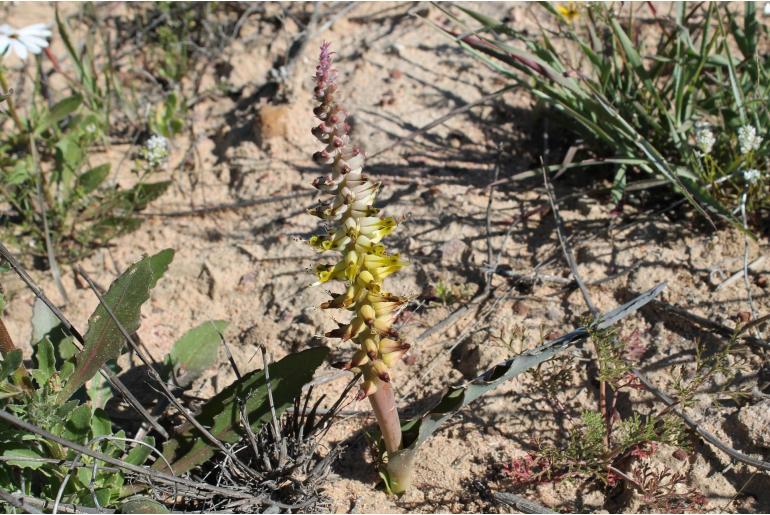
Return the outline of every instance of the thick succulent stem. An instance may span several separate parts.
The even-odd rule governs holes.
[[[415,458],[417,453],[416,449],[408,449],[393,453],[389,453],[386,469],[388,480],[388,486],[391,492],[395,494],[402,494],[411,487]]]
[[[400,494],[406,491],[411,485],[414,457],[414,450],[401,451],[402,441],[402,434],[400,422],[396,406],[393,389],[390,383],[383,383],[369,398],[371,404],[380,428],[388,457],[386,468],[389,489],[396,494]]]
[[[394,393],[390,383],[382,383],[376,392],[369,396],[369,399],[382,434],[386,449],[388,454],[392,454],[401,449],[402,436],[400,423],[395,401]]]

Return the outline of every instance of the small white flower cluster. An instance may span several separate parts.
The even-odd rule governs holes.
[[[738,128],[738,138],[741,154],[745,155],[752,151],[758,150],[762,142],[762,137],[757,134],[757,129],[751,125],[748,125]]]
[[[155,134],[146,141],[144,152],[144,156],[151,168],[159,168],[165,164],[169,156],[169,144],[167,139],[161,135]]]
[[[716,142],[716,138],[710,127],[704,123],[698,123],[695,127],[696,146],[702,151],[703,155],[707,155],[710,154],[713,147]]]
[[[762,175],[760,171],[756,169],[750,169],[743,172],[743,176],[746,183],[750,185],[754,185],[758,183]]]
[[[4,55],[11,49],[22,60],[26,60],[29,54],[39,54],[43,49],[48,47],[48,43],[47,39],[53,34],[44,23],[38,23],[20,29],[16,29],[7,24],[0,25],[0,56]]]

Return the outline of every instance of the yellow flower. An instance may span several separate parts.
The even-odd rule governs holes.
[[[557,12],[563,16],[569,23],[573,23],[579,17],[579,12],[577,6],[575,2],[569,2],[566,4],[559,4],[556,8]]]

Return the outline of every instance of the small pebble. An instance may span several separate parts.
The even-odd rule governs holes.
[[[518,301],[513,304],[513,312],[518,315],[524,317],[528,316],[529,310],[528,306],[524,303],[520,301]]]

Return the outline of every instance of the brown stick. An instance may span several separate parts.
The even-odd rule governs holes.
[[[555,220],[557,233],[565,258],[573,277],[579,288],[586,304],[594,318],[599,315],[599,311],[591,300],[589,292],[578,271],[576,262],[572,253],[565,235],[565,229],[556,203],[553,188],[548,179],[547,172],[543,166],[543,175],[546,191],[551,205],[551,209]],[[606,381],[599,380],[599,411],[604,415],[606,431],[604,441],[606,448],[610,447],[610,441],[612,426],[612,417],[613,413],[612,408],[608,409],[608,404],[607,399],[612,394],[610,386]],[[595,346],[595,350],[597,357],[597,364],[599,359],[598,350]]]

